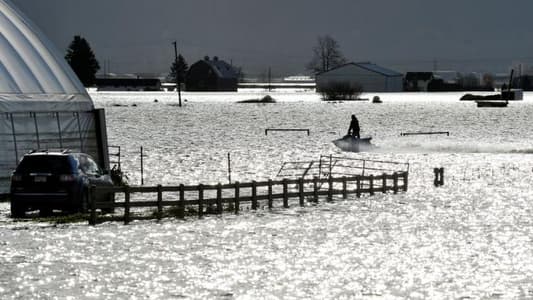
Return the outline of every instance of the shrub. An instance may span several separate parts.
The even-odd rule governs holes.
[[[327,85],[319,90],[323,100],[329,101],[336,100],[357,100],[363,91],[362,86],[356,83],[344,82],[332,82]]]

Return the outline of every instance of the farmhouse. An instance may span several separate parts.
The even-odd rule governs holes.
[[[238,83],[238,73],[233,66],[215,56],[213,59],[206,58],[195,63],[190,67],[186,77],[186,87],[187,91],[237,91]]]
[[[361,86],[364,92],[401,92],[403,89],[403,76],[401,73],[367,62],[354,63],[352,62],[322,73],[316,74],[316,83],[318,91],[332,84],[341,83],[347,83],[351,85],[357,85]]]

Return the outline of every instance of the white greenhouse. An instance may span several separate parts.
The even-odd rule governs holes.
[[[401,92],[403,89],[403,76],[401,73],[367,62],[360,63],[348,63],[328,71],[316,75],[316,85],[318,91],[332,84],[339,83],[357,84],[362,87],[363,92]]]
[[[10,175],[23,155],[31,150],[46,149],[69,149],[88,153],[97,159],[103,168],[108,169],[107,141],[104,110],[95,110],[92,100],[77,77],[63,57],[46,37],[12,4],[6,0],[0,0],[0,171],[0,194],[8,193]]]

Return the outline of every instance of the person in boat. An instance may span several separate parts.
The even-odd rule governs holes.
[[[360,128],[358,120],[355,115],[352,115],[351,117],[351,121],[350,126],[348,130],[348,135],[350,135],[355,138],[358,139],[360,138]]]

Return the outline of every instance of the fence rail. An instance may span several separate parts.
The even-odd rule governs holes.
[[[294,161],[284,162],[281,167],[276,176],[281,177],[289,176],[294,177],[306,177],[317,176],[320,178],[332,176],[348,176],[348,177],[360,175],[379,175],[383,173],[405,172],[409,172],[409,163],[401,162],[376,160],[345,157],[329,155],[321,155],[319,160],[307,161]]]
[[[400,136],[419,135],[433,135],[444,134],[448,136],[450,135],[450,132],[448,131],[433,131],[423,132],[419,131],[417,132],[402,132],[401,131]]]
[[[177,209],[176,217],[181,218],[185,217],[185,208],[195,206],[199,218],[206,214],[205,208],[215,206],[214,212],[219,214],[224,211],[224,204],[229,204],[226,208],[238,213],[242,203],[250,203],[253,211],[259,207],[259,201],[266,201],[269,209],[273,208],[275,201],[282,202],[284,208],[288,208],[290,199],[297,198],[300,206],[305,206],[305,199],[318,203],[321,196],[326,196],[327,201],[331,201],[334,195],[341,195],[345,198],[354,193],[358,198],[363,194],[373,195],[377,192],[385,193],[389,191],[396,193],[408,190],[408,172],[396,172],[391,174],[344,177],[332,178],[334,177],[306,179],[302,178],[296,179],[271,180],[260,182],[253,181],[245,183],[235,182],[231,184],[200,185],[153,186],[90,187],[90,211],[89,224],[95,225],[99,219],[106,219],[97,215],[97,210],[103,210],[113,208],[124,208],[124,213],[122,219],[126,225],[133,219],[144,219],[148,218],[133,214],[130,208],[158,208],[153,218],[161,219],[164,213],[164,208],[172,208]],[[117,202],[97,202],[95,194],[108,193],[123,194],[123,201]],[[131,194],[153,194],[157,194],[155,200],[132,201]],[[178,193],[179,197],[175,200],[164,200],[164,193]],[[323,190],[321,186],[327,186]],[[195,194],[191,197],[191,191]]]

